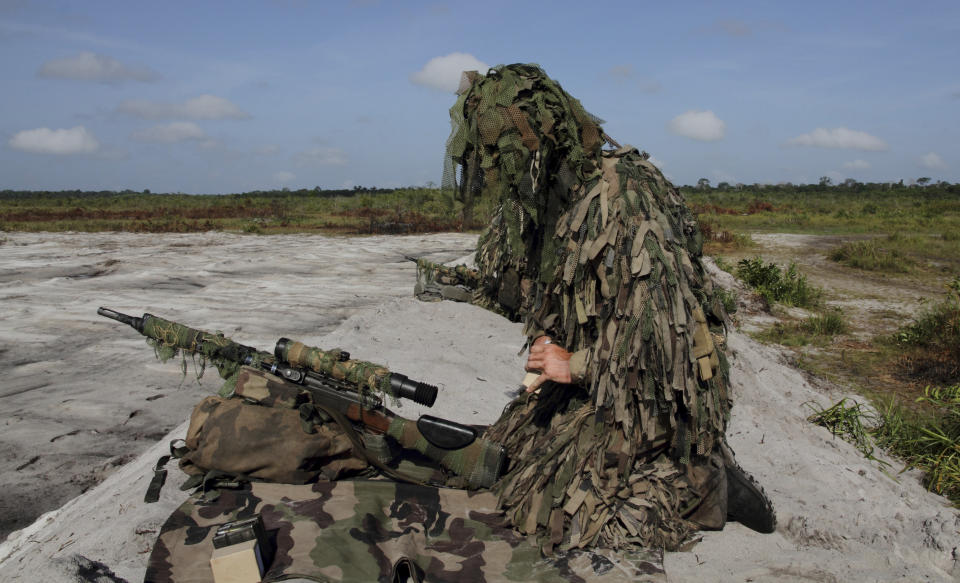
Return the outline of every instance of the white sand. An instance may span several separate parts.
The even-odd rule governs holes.
[[[162,521],[185,497],[176,487],[183,479],[173,465],[159,504],[141,503],[153,465],[170,440],[186,431],[182,424],[150,448],[150,443],[186,419],[193,404],[216,387],[213,370],[199,389],[190,379],[180,388],[176,364],[159,365],[134,330],[95,316],[100,304],[136,315],[147,311],[198,327],[221,330],[241,342],[267,349],[282,335],[327,348],[340,347],[442,388],[433,414],[474,424],[494,421],[522,374],[520,327],[474,307],[446,302],[425,305],[410,298],[415,270],[401,255],[430,253],[438,261],[457,258],[474,245],[475,236],[445,235],[352,239],[311,236],[249,237],[219,234],[185,235],[38,235],[14,233],[0,249],[0,365],[6,376],[1,386],[0,504],[5,513],[51,511],[0,544],[0,581],[74,581],[76,554],[99,561],[129,581],[141,580],[150,546]],[[773,535],[760,535],[733,523],[720,532],[706,533],[690,553],[668,553],[665,563],[670,581],[953,581],[960,573],[960,515],[942,498],[924,491],[914,473],[896,474],[898,463],[886,475],[851,446],[805,421],[807,400],[829,405],[841,396],[810,385],[778,352],[734,332],[729,339],[735,402],[728,438],[741,464],[765,486],[776,506],[780,525]],[[59,507],[85,485],[108,472],[106,481]],[[413,418],[422,411],[409,404],[396,412]]]

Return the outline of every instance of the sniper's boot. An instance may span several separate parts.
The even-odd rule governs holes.
[[[687,477],[694,492],[698,494],[700,500],[697,504],[685,518],[694,523],[700,530],[719,530],[724,527],[728,514],[728,492],[727,475],[724,465],[724,456],[717,451],[701,461],[693,461],[687,468]]]
[[[727,445],[722,445],[727,491],[727,520],[738,522],[751,529],[763,533],[772,533],[776,526],[776,516],[771,502],[759,484],[737,464],[732,452]]]

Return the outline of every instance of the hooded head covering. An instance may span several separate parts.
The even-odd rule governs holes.
[[[514,64],[493,68],[485,76],[473,71],[464,73],[458,99],[450,111],[453,130],[447,144],[443,187],[456,187],[459,198],[468,210],[482,201],[484,207],[495,209],[494,223],[502,228],[504,263],[519,268],[519,263],[529,259],[533,271],[545,274],[552,272],[549,254],[541,254],[540,244],[549,246],[556,218],[568,205],[573,192],[597,167],[604,141],[599,119],[589,114],[582,105],[536,65]]]

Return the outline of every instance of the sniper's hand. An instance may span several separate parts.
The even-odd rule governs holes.
[[[547,336],[540,336],[534,342],[530,349],[530,353],[525,368],[529,372],[539,372],[540,374],[525,391],[532,392],[538,389],[542,383],[549,380],[561,383],[572,383],[569,361],[572,354],[561,347],[552,343],[552,339]]]

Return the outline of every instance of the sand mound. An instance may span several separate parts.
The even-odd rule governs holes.
[[[732,523],[720,532],[703,533],[703,540],[689,552],[667,554],[665,564],[670,581],[954,581],[960,573],[960,514],[942,498],[924,491],[914,473],[883,472],[849,444],[806,422],[808,400],[827,405],[842,397],[812,385],[786,363],[780,352],[734,332],[729,338],[735,404],[728,437],[743,467],[754,474],[774,501],[780,523],[775,534],[761,535]],[[398,266],[387,297],[353,315],[325,337],[311,336],[300,323],[301,339],[326,348],[341,346],[357,357],[381,362],[414,378],[440,385],[441,393],[431,413],[469,423],[486,423],[495,419],[522,375],[521,339],[518,326],[471,306],[448,303],[425,304],[404,297],[412,287],[412,272]],[[0,581],[75,581],[78,557],[131,582],[142,578],[150,546],[162,521],[186,496],[176,488],[183,478],[173,466],[160,502],[148,506],[141,501],[157,458],[166,451],[168,441],[185,433],[185,423],[97,486],[11,535],[0,547]],[[277,244],[277,238],[239,238],[217,242],[241,262]],[[232,296],[247,312],[267,303],[283,282],[256,292],[256,285]],[[151,361],[139,342],[124,347],[124,359],[132,358],[143,368]],[[347,256],[353,240],[315,240],[313,244],[338,245]],[[261,335],[286,333],[278,324],[263,320]],[[440,236],[421,244],[435,250],[451,243]],[[414,406],[405,406],[396,412],[412,418],[422,412]],[[293,269],[294,259],[277,258],[278,269]],[[339,306],[349,304],[349,298],[325,291]],[[403,237],[410,253],[420,242]],[[372,280],[376,280],[375,260],[370,259]],[[153,378],[154,386],[171,379]],[[112,334],[125,335],[131,330],[114,330]],[[204,301],[193,296],[191,306]]]

